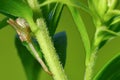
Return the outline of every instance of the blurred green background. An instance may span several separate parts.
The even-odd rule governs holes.
[[[65,7],[62,13],[62,14],[57,30],[57,32],[64,31],[66,31],[67,35],[67,39],[68,43],[67,48],[67,56],[65,68],[65,71],[67,75],[69,80],[83,80],[84,76],[84,72],[85,66],[84,64],[85,60],[85,53],[82,41],[81,42],[81,38],[76,26],[77,25],[75,25],[70,13],[69,14],[69,10]],[[25,74],[25,73],[18,55],[17,54],[17,53],[14,42],[16,31],[15,33],[14,29],[9,26],[6,26],[6,27],[0,30],[0,80],[27,80]],[[120,37],[119,37],[112,40],[109,42],[99,51],[97,61],[94,70],[94,74],[96,74],[101,67],[113,56],[119,52],[120,52]],[[91,41],[92,43],[92,38],[94,34],[95,30],[95,28],[92,21],[91,16],[87,13],[81,10],[80,11],[80,12],[85,24]],[[52,80],[52,78],[47,74],[43,71],[41,71],[39,75],[39,80]]]

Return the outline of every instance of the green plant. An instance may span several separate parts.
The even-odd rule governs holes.
[[[96,60],[97,55],[100,49],[109,41],[114,38],[119,36],[120,28],[119,30],[120,15],[119,4],[118,6],[119,1],[117,0],[87,0],[88,4],[88,6],[78,1],[74,0],[5,0],[1,0],[0,3],[0,10],[1,14],[5,15],[5,17],[0,23],[0,29],[7,25],[11,25],[16,31],[18,35],[15,41],[16,45],[19,55],[24,67],[28,80],[37,80],[39,70],[42,67],[45,72],[52,76],[54,80],[68,80],[63,68],[65,64],[66,54],[67,41],[65,32],[61,32],[57,34],[55,34],[56,29],[64,6],[66,6],[69,10],[77,27],[79,32],[80,32],[81,36],[84,46],[86,54],[85,65],[86,66],[85,71],[84,80],[115,80],[120,79],[119,73],[120,71],[119,67],[120,65],[120,55],[119,53],[108,62],[108,64],[103,67],[97,74],[93,75],[93,70]],[[94,24],[96,28],[96,31],[94,35],[93,42],[91,43],[83,21],[80,15],[79,8],[88,13],[92,16]],[[41,67],[40,66],[41,63]]]

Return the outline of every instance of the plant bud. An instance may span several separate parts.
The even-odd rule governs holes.
[[[107,10],[108,9],[107,4],[107,0],[99,0],[98,3],[97,10],[96,10],[101,18],[102,18],[105,13]]]
[[[108,6],[109,10],[114,10],[112,9],[116,8],[117,4],[119,0],[108,0]]]

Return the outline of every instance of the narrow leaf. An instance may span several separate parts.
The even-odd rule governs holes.
[[[64,32],[60,32],[56,34],[55,34],[53,38],[54,42],[54,45],[58,54],[60,60],[62,65],[63,65],[63,68],[65,66],[66,56],[66,52],[67,44],[67,40],[66,33]]]
[[[21,0],[0,0],[0,12],[3,13],[11,15],[18,17],[24,17],[22,18],[32,17],[32,11],[27,4],[26,4]]]
[[[94,46],[98,48],[99,51],[108,41],[109,41],[119,36],[120,36],[120,26],[119,28],[120,24],[119,22],[117,23],[116,23],[112,25],[105,27],[107,26],[102,26],[98,28],[97,29],[96,33],[94,34],[96,35],[94,41],[95,39],[94,43]]]
[[[119,80],[120,78],[120,53],[118,54],[107,63],[98,73],[93,79],[94,80]]]
[[[116,25],[112,26],[108,29],[104,28],[106,27],[101,28],[103,27],[99,28],[98,27],[99,31],[98,29],[95,34],[96,34],[94,41],[95,39],[94,43],[94,46],[98,48],[99,51],[108,41],[109,41],[115,38],[116,37],[120,36],[119,30],[120,32],[119,25],[114,26]]]
[[[64,5],[58,1],[54,0],[49,1],[51,0],[46,0],[40,4],[40,6],[42,10],[43,15],[47,23],[47,25],[50,35],[53,36],[56,30],[59,20],[59,19],[61,15],[61,11],[62,13],[63,7]],[[41,2],[41,1],[40,0],[40,2]]]
[[[81,35],[83,43],[85,48],[86,54],[86,58],[87,60],[90,56],[90,43],[89,39],[85,26],[81,17],[78,10],[72,7],[68,6],[71,13],[73,17],[73,19],[75,23],[76,24],[79,31]]]
[[[89,13],[90,13],[90,11],[88,7],[86,5],[79,1],[74,0],[70,0],[70,3],[67,2],[66,4],[70,6],[76,7],[81,9]]]
[[[60,19],[61,13],[63,9],[63,4],[57,3],[56,4],[53,9],[52,9],[48,15],[47,19],[49,31],[51,36],[53,36],[56,30],[58,23]]]
[[[0,20],[0,29],[4,28],[8,23],[7,22],[8,18],[4,18],[1,22]]]
[[[40,65],[37,61],[31,54],[27,49],[26,47],[21,44],[21,42],[17,36],[15,39],[16,50],[17,49],[19,57],[20,57],[22,63],[27,76],[27,80],[38,80],[37,77],[38,79],[38,75],[40,71],[41,66]]]

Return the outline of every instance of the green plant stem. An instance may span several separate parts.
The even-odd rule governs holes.
[[[92,46],[90,55],[88,59],[87,60],[88,62],[86,64],[86,68],[85,73],[84,80],[92,80],[93,76],[93,68],[95,64],[97,56],[97,52],[98,52],[100,48],[99,49],[99,45],[103,38],[100,36],[99,37],[99,32],[100,34],[101,30],[104,30],[100,27],[98,29],[97,27],[95,34],[93,44]]]
[[[59,59],[57,55],[54,47],[50,37],[49,36],[48,32],[46,28],[46,26],[43,19],[39,19],[38,21],[37,19],[37,24],[40,28],[40,29],[38,32],[37,30],[36,37],[37,38],[40,45],[44,54],[44,56],[46,60],[53,75],[53,78],[56,80],[67,80],[67,78],[65,74],[61,64],[60,63]]]
[[[92,80],[93,74],[92,76],[93,72],[93,68],[96,60],[96,53],[98,52],[95,51],[91,54],[88,64],[86,64],[86,68],[85,73],[84,80]]]
[[[35,15],[32,16],[36,18],[33,19],[35,20],[37,19],[37,24],[37,26],[32,19],[27,19],[28,22],[32,31],[36,37],[37,40],[43,53],[44,57],[46,61],[53,76],[54,80],[67,80],[67,78],[64,72],[62,65],[61,65],[58,57],[53,44],[51,39],[49,35],[49,33],[47,29],[46,25],[43,19],[41,18],[42,19],[38,19],[37,18],[41,17],[42,15],[38,16],[36,16],[38,12],[38,14],[39,15],[39,13],[41,13],[39,10],[39,6],[35,6],[38,5],[37,0],[33,0],[32,4],[31,1],[31,0],[30,1],[28,0],[28,2],[33,10],[33,11]]]
[[[42,17],[41,8],[40,10],[38,0],[27,0],[27,1],[33,12],[33,17],[35,21],[37,18],[38,18]]]
[[[37,40],[39,44],[41,49],[42,49],[43,54],[46,61],[53,76],[54,80],[67,80],[67,78],[65,74],[61,64],[60,63],[59,59],[56,52],[50,37],[49,34],[48,30],[47,29],[46,25],[43,19],[41,18],[42,19],[37,19],[37,25],[36,25],[31,21],[29,21],[30,26],[32,31],[36,37]]]

